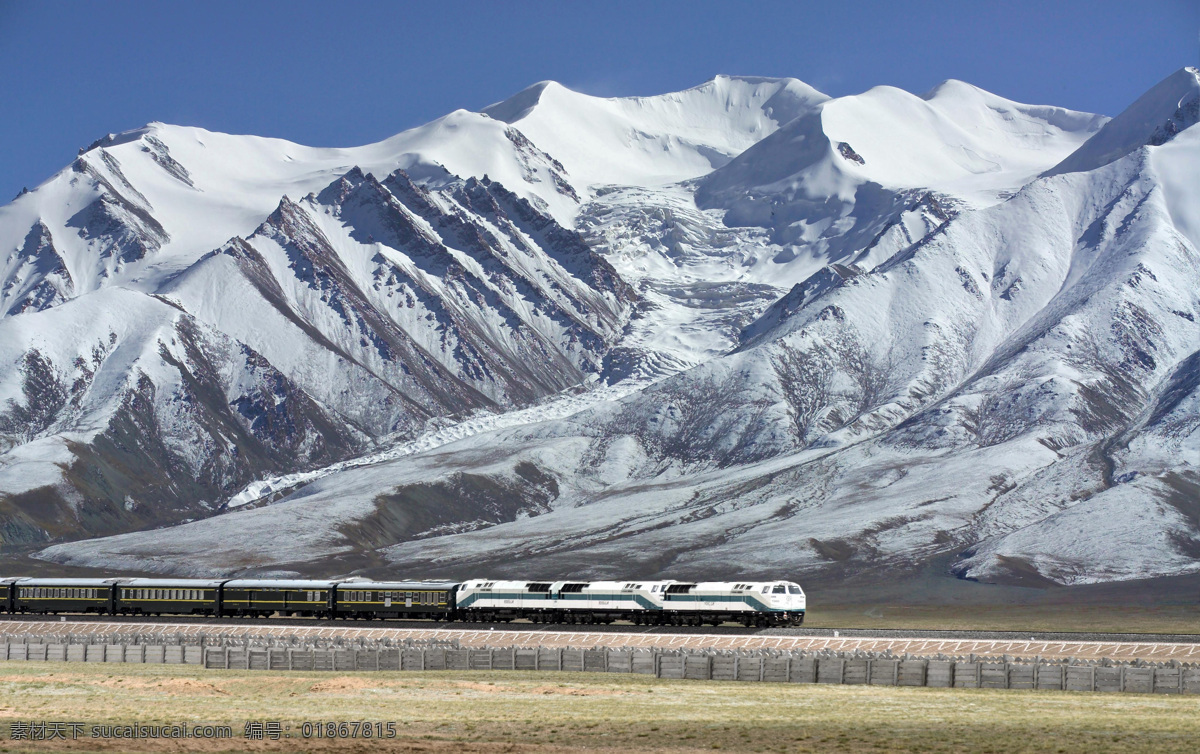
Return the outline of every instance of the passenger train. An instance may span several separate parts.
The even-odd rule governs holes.
[[[622,619],[639,625],[698,625],[734,622],[747,626],[801,625],[806,611],[806,596],[797,583],[782,581],[761,582],[599,581],[506,581],[478,579],[464,581],[276,580],[271,579],[49,578],[4,578],[0,580],[0,612],[36,614],[87,613],[114,615],[193,615],[219,617],[303,616],[336,619],[428,619],[438,621],[502,622],[522,619],[540,623],[573,624],[611,623]]]

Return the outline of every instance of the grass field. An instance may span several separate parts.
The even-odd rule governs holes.
[[[346,673],[211,671],[190,667],[23,663],[0,663],[0,751],[372,751],[473,752],[639,751],[1004,752],[1195,752],[1200,738],[1200,698],[1048,692],[665,681],[643,676],[514,672]],[[232,726],[234,738],[225,740],[85,740],[49,743],[10,740],[13,721],[83,721],[85,737],[96,724],[208,723]],[[387,741],[299,739],[303,721],[394,721],[398,737]],[[248,720],[283,722],[293,738],[249,742],[243,737]]]
[[[1178,606],[1100,606],[1067,604],[1057,606],[1035,605],[981,605],[953,606],[941,605],[919,606],[877,605],[870,606],[815,605],[807,612],[804,627],[823,628],[889,629],[1044,632],[1200,634],[1200,605]]]

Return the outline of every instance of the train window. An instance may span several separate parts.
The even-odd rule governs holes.
[[[769,592],[770,587],[768,586],[764,586],[761,591],[761,593],[765,594]]]
[[[527,583],[527,589],[529,592],[542,593],[550,592],[550,583],[542,583]]]
[[[773,594],[785,594],[787,590],[785,586],[781,585],[778,585],[773,588]]]

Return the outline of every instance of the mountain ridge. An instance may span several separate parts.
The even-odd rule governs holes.
[[[35,557],[86,567],[129,567],[167,573],[311,573],[341,562],[347,571],[480,569],[517,576],[543,571],[611,577],[618,562],[650,575],[689,577],[778,572],[870,577],[940,562],[961,579],[1070,584],[1194,573],[1200,528],[1188,511],[1200,478],[1187,453],[1200,450],[1195,347],[1200,310],[1194,176],[1200,145],[1187,108],[1149,107],[1171,138],[1114,139],[1128,148],[1116,160],[1080,162],[1145,109],[1141,100],[1116,118],[1016,103],[952,79],[919,96],[888,87],[833,99],[794,79],[719,77],[686,91],[651,97],[596,99],[544,81],[478,113],[460,111],[367,147],[330,151],[165,127],[96,142],[79,164],[0,211],[0,242],[11,246],[0,288],[4,350],[0,350],[0,511]],[[130,465],[114,447],[140,434],[157,450],[151,479],[98,488],[95,469]],[[81,316],[108,299],[157,324],[137,334],[112,311],[66,339],[36,324]],[[428,494],[498,503],[424,520]],[[175,473],[197,481],[164,501],[147,491]],[[1187,95],[1189,70],[1158,85]],[[86,433],[70,406],[96,406]],[[95,208],[71,225],[63,206]],[[211,206],[213,218],[199,230],[194,215]]]

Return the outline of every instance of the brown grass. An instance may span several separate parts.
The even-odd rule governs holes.
[[[1011,605],[947,605],[909,606],[879,604],[875,605],[814,605],[806,615],[804,627],[827,628],[999,631],[1200,634],[1200,605],[1143,607],[1145,606],[1039,605],[1033,606]]]
[[[1020,691],[665,681],[643,676],[516,672],[349,673],[210,671],[192,667],[23,663],[0,663],[0,751],[88,750],[152,752],[289,751],[555,752],[560,751],[696,752],[700,750],[862,752],[897,751],[954,752],[1192,752],[1200,738],[1200,698]],[[226,741],[180,740],[25,742],[8,739],[12,721],[84,721],[86,734],[94,724],[210,723],[233,726],[234,738]],[[300,739],[302,721],[395,721],[398,737],[388,741]],[[249,742],[242,737],[247,720],[281,721],[293,737],[282,741]]]

